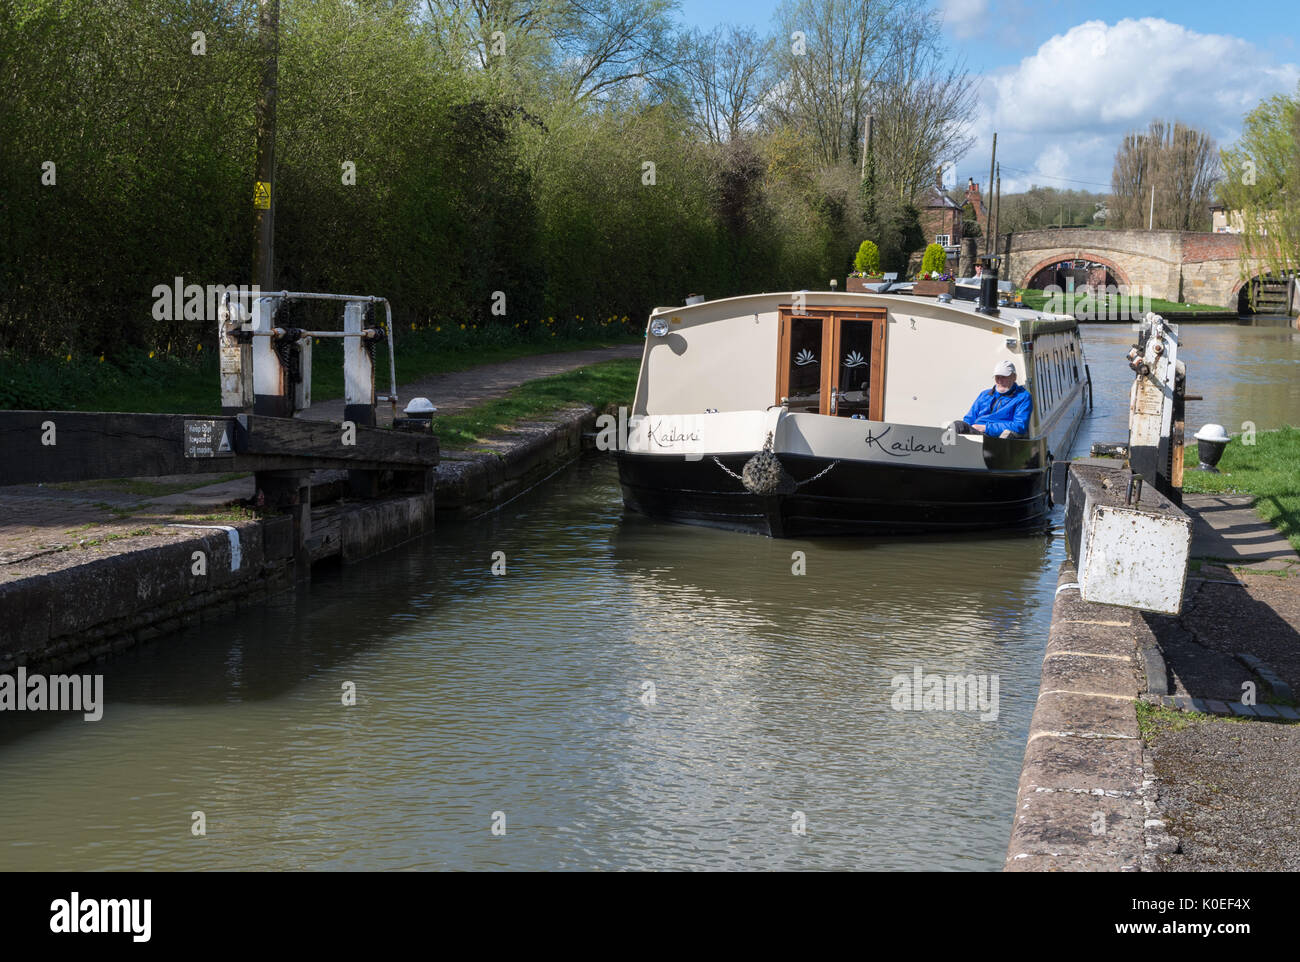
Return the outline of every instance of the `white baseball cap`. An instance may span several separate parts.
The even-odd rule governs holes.
[[[993,372],[994,376],[1016,376],[1016,370],[1014,364],[1009,360],[1002,360],[995,365]]]

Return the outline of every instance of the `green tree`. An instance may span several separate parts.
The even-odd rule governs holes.
[[[1293,95],[1277,95],[1264,100],[1246,115],[1240,139],[1221,154],[1225,175],[1219,186],[1219,199],[1229,211],[1241,215],[1243,273],[1252,272],[1253,262],[1263,262],[1274,275],[1279,277],[1300,270],[1300,89]]]

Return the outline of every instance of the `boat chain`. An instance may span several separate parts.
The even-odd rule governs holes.
[[[782,493],[779,488],[798,489],[821,478],[840,463],[837,459],[812,477],[796,482],[784,471],[784,467],[772,451],[773,434],[769,433],[762,450],[747,462],[744,469],[744,474],[755,475],[761,473],[768,476],[761,481],[750,480],[728,468],[717,456],[713,456],[714,463],[733,479],[740,481],[743,486],[752,493],[761,495],[776,493]]]

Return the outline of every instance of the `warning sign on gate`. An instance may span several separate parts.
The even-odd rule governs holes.
[[[229,423],[224,421],[198,420],[188,420],[184,422],[185,431],[184,444],[186,458],[211,458],[233,453],[229,431]]]
[[[271,205],[271,186],[269,182],[263,182],[259,181],[255,182],[254,201],[254,207],[258,209],[269,209]]]

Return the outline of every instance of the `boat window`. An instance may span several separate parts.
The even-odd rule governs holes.
[[[821,393],[823,318],[795,316],[789,319],[790,333],[787,362],[789,374],[788,389],[789,409],[792,413],[807,412],[818,413],[820,409]]]
[[[836,394],[833,412],[839,416],[848,417],[855,415],[869,417],[872,357],[873,322],[842,319],[838,340]]]
[[[794,314],[793,309],[781,306],[780,339],[778,362],[777,401],[784,403],[790,412],[878,420],[883,417],[884,360],[888,318],[884,308],[834,308]]]

